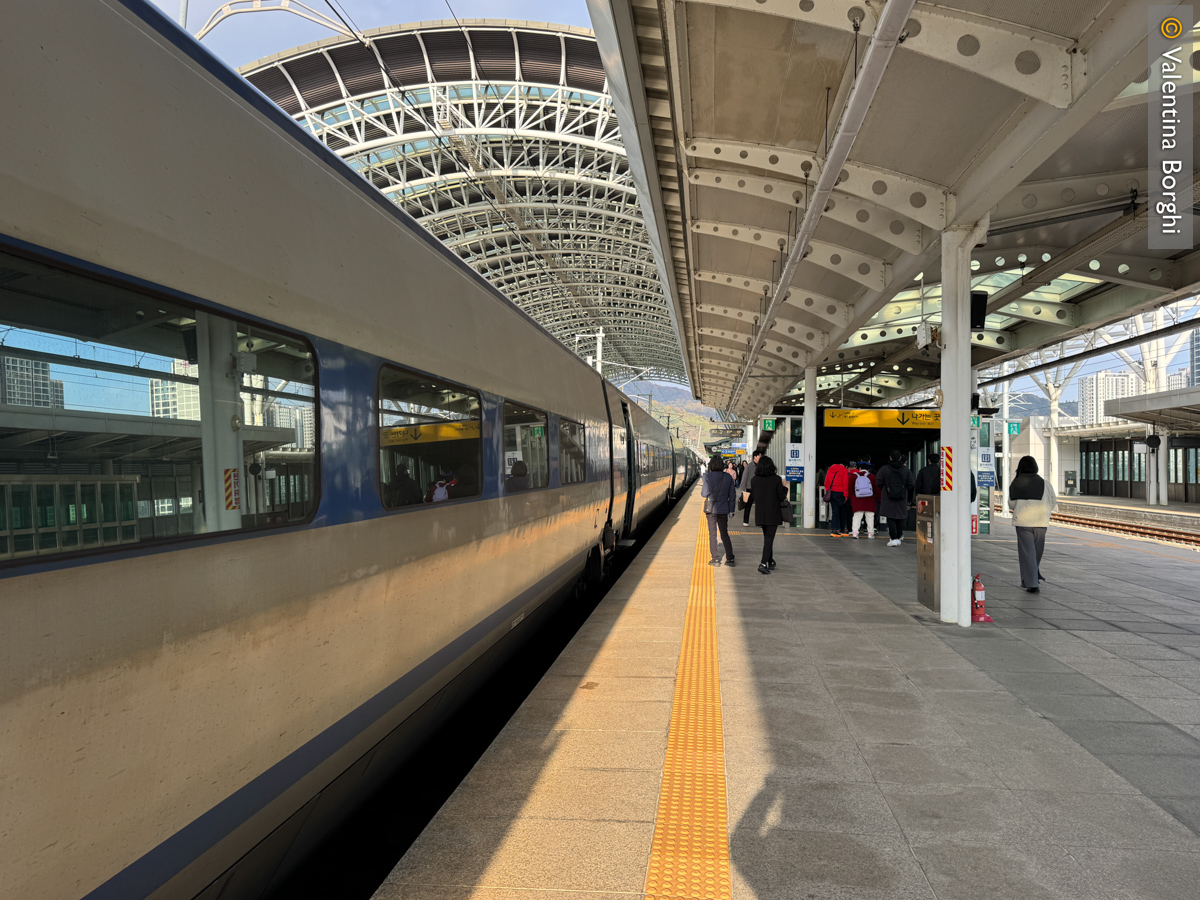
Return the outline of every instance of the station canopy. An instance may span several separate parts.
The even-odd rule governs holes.
[[[943,2],[814,0],[589,0],[617,111],[640,132],[627,142],[652,242],[658,243],[668,295],[677,300],[686,364],[695,392],[706,404],[744,418],[796,401],[806,366],[818,368],[818,400],[853,406],[897,402],[939,379],[938,342],[917,346],[918,325],[940,323],[941,234],[988,222],[971,254],[972,288],[989,292],[985,327],[973,333],[972,366],[980,368],[1056,346],[1131,315],[1194,294],[1200,286],[1200,258],[1195,252],[1147,249],[1147,6],[1123,0],[947,0]],[[850,142],[823,209],[808,211],[827,162]],[[889,45],[875,33],[890,8],[903,24]]]
[[[239,71],[254,85],[456,253],[569,348],[583,356],[594,355],[601,328],[604,374],[618,383],[639,377],[683,383],[687,380],[672,303],[664,293],[595,40],[584,29],[498,20],[466,20],[389,27],[307,45],[247,65]]]

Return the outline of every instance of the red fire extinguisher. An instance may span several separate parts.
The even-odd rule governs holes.
[[[971,601],[972,611],[972,623],[988,622],[990,623],[994,621],[986,612],[985,603],[985,589],[980,574],[975,574],[974,581],[972,587],[972,597]]]

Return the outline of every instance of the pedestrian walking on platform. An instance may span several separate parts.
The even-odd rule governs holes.
[[[727,470],[720,455],[714,454],[711,458],[701,486],[701,496],[705,499],[704,508],[707,520],[710,546],[710,566],[722,566],[722,543],[726,554],[725,565],[735,567],[735,555],[727,527],[728,517],[735,509],[737,483]]]
[[[834,463],[826,471],[823,486],[826,498],[830,505],[831,536],[843,536],[848,534],[849,524],[848,506],[850,489],[848,468],[840,463]]]
[[[753,500],[750,491],[750,484],[756,472],[756,467],[763,454],[763,450],[755,448],[751,463],[745,466],[740,480],[739,487],[743,508],[743,524],[748,527],[750,523],[750,511]]]
[[[875,520],[877,508],[876,494],[877,490],[875,476],[869,472],[865,464],[860,464],[850,471],[850,480],[852,487],[851,504],[853,521],[850,530],[851,537],[858,539],[860,527],[865,523],[868,539],[875,539]]]
[[[758,571],[763,574],[769,574],[777,566],[773,556],[773,544],[776,533],[783,520],[782,504],[788,499],[788,489],[778,474],[773,460],[764,454],[758,461],[750,486],[751,500],[755,507],[755,524],[763,529],[763,551]]]
[[[1009,488],[1009,498],[1012,511],[1012,519],[1017,535],[1017,546],[1022,586],[1028,593],[1040,593],[1039,581],[1044,580],[1040,574],[1040,562],[1043,555],[1047,530],[1051,515],[1058,504],[1054,488],[1038,475],[1038,464],[1032,456],[1024,456],[1018,463],[1017,474]]]
[[[893,449],[888,463],[881,467],[876,475],[880,515],[887,519],[890,539],[887,546],[901,546],[902,539],[912,495],[915,489],[915,479],[912,472],[906,465],[901,451]]]

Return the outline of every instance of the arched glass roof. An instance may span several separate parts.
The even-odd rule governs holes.
[[[597,333],[603,328],[604,374],[619,382],[638,377],[687,383],[671,301],[664,293],[594,38],[583,29],[502,21],[466,20],[391,27],[303,46],[245,66],[243,75],[565,344],[585,356],[595,353]]]

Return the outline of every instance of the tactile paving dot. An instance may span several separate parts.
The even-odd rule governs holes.
[[[661,787],[644,893],[647,900],[690,898],[697,900],[729,900],[731,892],[715,602],[714,571],[709,565],[706,522],[701,518],[695,553]]]

